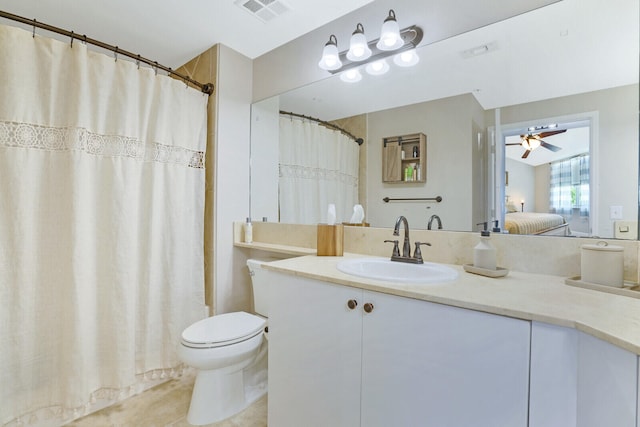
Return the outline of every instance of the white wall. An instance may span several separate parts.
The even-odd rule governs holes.
[[[251,204],[251,214],[254,221],[258,221],[265,217],[270,221],[278,221],[279,215],[278,201],[279,161],[279,105],[277,97],[273,97],[266,100],[253,104],[251,108]]]
[[[247,82],[252,82],[252,61],[227,47],[221,45],[219,50],[218,67],[218,77],[216,90],[218,106],[217,111],[215,202],[216,217],[215,222],[215,297],[214,312],[218,314],[242,309],[247,310],[251,307],[251,288],[244,255],[233,246],[233,222],[249,216],[249,157],[250,135],[250,106],[252,98],[251,86]]]
[[[505,187],[505,194],[510,202],[514,203],[520,212],[521,208],[521,201],[524,201],[524,212],[547,212],[548,209],[538,211],[535,202],[535,167],[507,158],[505,161],[505,168],[509,173],[509,185]]]

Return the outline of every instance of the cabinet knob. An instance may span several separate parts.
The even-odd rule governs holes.
[[[352,310],[356,308],[358,304],[356,300],[352,299],[349,299],[347,303],[348,308]]]
[[[363,307],[365,312],[367,313],[371,313],[373,311],[374,307],[375,306],[371,303],[365,303]]]

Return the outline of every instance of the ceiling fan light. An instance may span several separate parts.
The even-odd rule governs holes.
[[[408,67],[416,65],[419,61],[419,57],[415,51],[415,48],[407,51],[402,52],[394,56],[394,63],[399,66],[404,67]]]
[[[335,70],[339,69],[342,65],[337,47],[337,40],[335,35],[331,35],[328,42],[324,46],[321,60],[319,61],[318,66],[322,69],[329,71]]]
[[[344,82],[350,83],[354,83],[360,81],[362,78],[362,76],[358,69],[354,68],[352,68],[341,73],[340,75],[340,79]]]
[[[365,69],[368,74],[373,75],[382,75],[388,72],[390,68],[388,63],[383,59],[368,63]]]
[[[356,29],[352,34],[350,41],[350,46],[349,50],[345,56],[351,61],[363,61],[367,59],[371,56],[372,52],[369,48],[364,33],[363,25],[359,23],[356,28]]]
[[[379,50],[386,51],[390,51],[395,50],[403,46],[404,42],[400,34],[399,26],[396,19],[394,10],[390,10],[388,16],[383,23],[379,40],[376,45]]]

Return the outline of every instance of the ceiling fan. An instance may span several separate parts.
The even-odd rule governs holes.
[[[546,138],[557,134],[566,132],[566,129],[562,130],[559,130],[543,132],[535,134],[533,133],[529,133],[525,135],[520,135],[522,141],[518,143],[510,143],[505,145],[521,145],[525,150],[522,156],[523,159],[528,157],[528,156],[532,151],[541,146],[554,152],[561,150],[561,147],[556,146],[548,143],[542,140],[542,138]]]

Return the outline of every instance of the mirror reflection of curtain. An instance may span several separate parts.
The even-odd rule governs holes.
[[[135,63],[94,52],[81,43],[68,44],[12,27],[0,26],[0,237],[0,405],[0,422],[4,425],[60,425],[95,408],[133,395],[161,378],[178,375],[182,368],[176,349],[183,328],[206,315],[203,290],[204,153],[207,133],[206,96],[167,76],[156,76],[152,69],[137,68]]]
[[[289,116],[280,116],[279,199],[280,222],[289,223],[315,224],[327,221],[327,208],[330,203],[336,205],[337,222],[348,221],[353,210],[353,206],[358,203],[358,177],[359,145],[339,131],[329,129],[314,122]]]
[[[589,216],[589,154],[585,154],[574,157],[550,163],[550,211],[556,213],[563,215],[571,215],[574,208],[579,208],[581,216]]]

